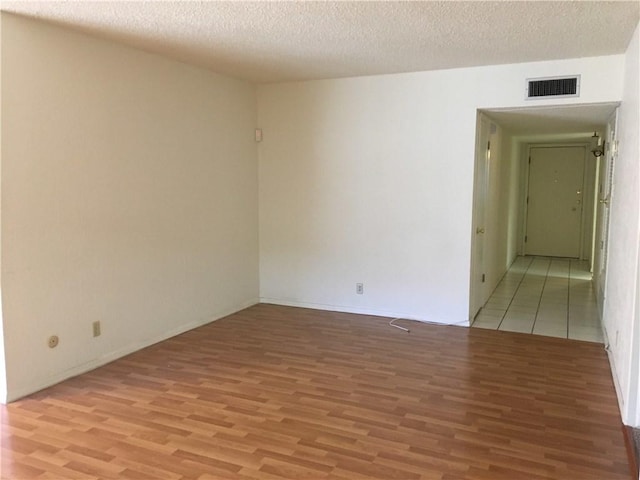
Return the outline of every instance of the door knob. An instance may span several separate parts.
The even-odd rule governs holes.
[[[599,200],[599,203],[603,204],[607,206],[608,206],[609,202],[609,199],[607,198],[603,198]]]
[[[484,234],[485,232],[484,228],[482,228],[478,227],[477,229],[476,227],[476,234]]]

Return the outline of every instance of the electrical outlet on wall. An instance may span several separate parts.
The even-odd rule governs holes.
[[[361,295],[365,292],[364,291],[363,283],[356,283],[356,293]]]
[[[101,335],[101,328],[100,321],[94,321],[92,325],[93,329],[93,337],[97,337]]]

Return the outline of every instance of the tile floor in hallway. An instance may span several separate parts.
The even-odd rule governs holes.
[[[590,274],[587,262],[574,259],[539,257],[517,257],[512,265],[473,322],[472,327],[527,333],[603,343],[603,336]]]

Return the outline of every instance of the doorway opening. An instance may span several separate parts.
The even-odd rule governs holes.
[[[607,143],[614,146],[617,103],[487,110],[478,112],[475,167],[470,304],[470,321],[472,326],[519,331],[603,342],[600,321],[601,306],[604,300],[596,295],[606,279],[606,233],[607,182],[611,179],[612,149],[600,157],[591,154],[595,131]],[[582,326],[571,320],[579,317],[584,320]]]

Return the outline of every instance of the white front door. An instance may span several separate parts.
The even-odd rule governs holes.
[[[525,241],[526,255],[532,255],[579,258],[581,246],[582,216],[584,195],[585,147],[577,146],[565,147],[531,147],[530,154],[526,233]]]

